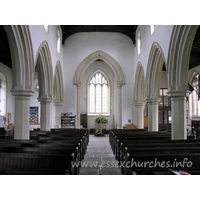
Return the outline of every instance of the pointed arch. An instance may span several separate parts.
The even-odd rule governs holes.
[[[122,86],[125,85],[125,79],[123,71],[117,61],[112,58],[111,56],[100,50],[93,53],[88,56],[81,62],[76,71],[74,76],[73,83],[73,84],[77,86],[77,105],[76,109],[77,123],[77,128],[81,127],[80,126],[80,117],[81,105],[81,101],[79,100],[81,97],[81,90],[82,80],[84,76],[85,72],[90,65],[94,62],[99,59],[103,61],[110,67],[113,72],[115,77],[116,77],[116,86],[117,98],[116,102],[117,106],[117,128],[122,128]]]
[[[37,70],[38,74],[39,92],[39,98],[53,98],[53,73],[51,56],[48,43],[46,42],[48,41],[44,41],[40,46],[37,53],[35,62],[35,66]]]
[[[11,54],[13,70],[13,83],[12,90],[22,91],[23,90],[31,91],[33,78],[32,75],[34,67],[33,51],[31,38],[30,34],[29,27],[25,25],[5,25],[4,28],[8,38]]]
[[[134,103],[143,102],[144,102],[145,98],[145,83],[144,72],[143,67],[140,61],[137,66],[135,77],[134,92]]]
[[[62,103],[64,99],[64,89],[63,78],[63,74],[61,64],[59,60],[56,64],[56,66],[54,76],[54,88],[53,86],[54,92],[54,102],[58,103]]]
[[[182,90],[186,91],[188,88],[187,82],[188,78],[188,74],[190,55],[191,50],[195,35],[198,28],[198,26],[190,25],[178,25],[173,27],[173,29],[169,47],[169,50],[167,63],[168,69],[167,68],[168,76],[168,87],[170,91],[173,91],[178,90],[176,91]]]
[[[105,77],[108,82],[108,85],[110,85],[110,82],[109,78],[103,70],[99,69],[95,71],[94,71],[91,76],[90,76],[88,80],[88,84],[86,85],[89,85],[91,79],[95,74],[100,73]]]
[[[125,79],[124,74],[120,66],[117,62],[117,61],[112,58],[111,56],[100,50],[93,53],[88,56],[81,62],[76,71],[74,77],[73,84],[76,85],[81,85],[82,79],[84,76],[84,74],[88,67],[94,62],[99,59],[103,60],[112,70],[116,76],[117,78],[117,84],[123,86],[125,83]]]
[[[161,75],[163,64],[165,61],[164,55],[162,49],[158,43],[154,42],[152,45],[150,52],[147,66],[146,77],[146,94],[147,98],[158,98],[159,96],[160,83]]]

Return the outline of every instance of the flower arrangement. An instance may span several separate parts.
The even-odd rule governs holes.
[[[99,116],[95,116],[94,120],[96,132],[95,130],[95,136],[103,136],[104,135],[102,131],[102,130],[106,125],[107,123],[108,125],[108,119],[106,118],[102,115],[97,115]]]
[[[95,116],[94,121],[94,123],[99,123],[97,124],[101,123],[105,125],[108,124],[108,119],[106,118],[102,115],[97,115],[99,116]]]

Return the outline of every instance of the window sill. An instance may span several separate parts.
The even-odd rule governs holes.
[[[87,114],[87,117],[94,117],[100,115],[98,114]],[[99,114],[102,115],[106,117],[110,117],[112,115],[108,114]]]

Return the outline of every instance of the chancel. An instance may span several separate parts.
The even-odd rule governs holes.
[[[46,174],[79,175],[89,174],[100,175],[132,175],[149,174],[153,175],[162,174],[177,174],[172,172],[177,171],[181,174],[200,174],[200,139],[200,103],[199,99],[200,83],[200,27],[196,25],[0,25],[0,151],[0,174],[9,175],[7,174],[40,175]],[[96,116],[102,116],[106,118],[106,122],[102,127],[101,134],[95,134],[95,125],[94,120]]]

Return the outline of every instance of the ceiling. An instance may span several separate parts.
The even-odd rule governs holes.
[[[1,62],[7,66],[11,68],[12,68],[12,63],[10,50],[8,41],[6,33],[2,25],[0,25],[0,62]]]
[[[62,35],[63,37],[62,44],[64,44],[67,38],[73,34],[81,32],[115,32],[122,33],[128,36],[133,42],[133,44],[135,44],[136,38],[135,36],[138,25],[60,25],[62,30]]]
[[[133,42],[134,45],[135,43],[136,38],[135,34],[137,29],[137,25],[60,25],[62,30],[63,38],[62,44],[63,43],[64,44],[66,39],[71,35],[75,33],[82,32],[96,32],[94,31],[103,32],[119,32],[124,34],[131,38]],[[6,33],[3,26],[1,24],[0,26],[0,62],[11,68],[12,68],[11,52],[10,51],[9,45]],[[196,33],[192,47],[189,66],[189,69],[191,69],[199,65],[200,65],[200,25]],[[163,70],[165,70],[165,66],[163,64]]]

